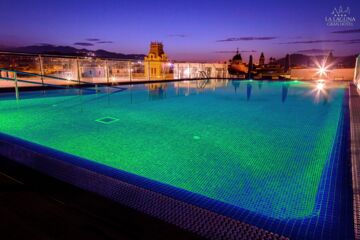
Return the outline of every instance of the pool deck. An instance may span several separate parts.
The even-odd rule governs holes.
[[[349,102],[350,114],[350,118],[351,126],[350,124],[351,132],[351,155],[352,167],[353,189],[354,223],[355,233],[355,239],[360,239],[360,92],[354,84],[350,84],[349,91],[349,96],[350,104]]]
[[[11,161],[3,158],[0,161],[0,215],[0,239],[7,239],[165,239],[202,239],[196,235],[154,218],[125,207],[90,192],[84,191],[36,172]]]

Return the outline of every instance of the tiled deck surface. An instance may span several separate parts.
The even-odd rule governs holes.
[[[350,116],[351,126],[350,124],[351,132],[351,155],[352,167],[353,189],[353,194],[354,214],[354,218],[355,238],[360,240],[360,96],[360,92],[354,84],[350,84],[349,93],[350,105],[349,103],[350,111]]]

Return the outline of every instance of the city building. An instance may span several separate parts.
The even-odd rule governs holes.
[[[252,60],[252,56],[250,56],[248,64],[244,63],[242,59],[241,55],[237,49],[236,54],[230,62],[228,69],[229,74],[233,77],[242,78],[266,79],[279,79],[290,78],[290,76],[286,75],[286,71],[284,70],[284,66],[281,65],[276,59],[271,57],[268,64],[265,64],[265,57],[263,53],[261,54],[258,65],[254,64]]]
[[[228,70],[229,74],[240,78],[245,78],[248,71],[248,69],[245,63],[243,63],[241,53],[240,55],[238,48],[237,51],[234,57],[229,61],[230,63],[228,67]]]
[[[168,61],[168,58],[164,51],[163,43],[159,42],[151,42],[150,45],[150,49],[148,55],[144,57],[145,76],[146,76],[150,79],[163,78],[166,73],[165,72],[165,63],[169,62]]]
[[[263,67],[265,64],[265,57],[263,52],[262,51],[259,59],[259,67]]]
[[[259,64],[258,66],[254,68],[253,73],[254,71],[253,75],[254,79],[274,79],[272,80],[281,79],[286,79],[291,77],[287,75],[286,74],[285,67],[278,62],[275,58],[271,57],[270,56],[269,63],[265,65],[265,58],[263,53],[260,57]]]

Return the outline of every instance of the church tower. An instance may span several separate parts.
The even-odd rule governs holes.
[[[165,67],[164,65],[168,60],[167,56],[164,51],[163,44],[160,42],[151,42],[150,45],[150,49],[148,55],[144,57],[145,76],[153,79],[156,78],[160,78],[164,77],[165,72],[164,71]]]
[[[259,61],[259,65],[260,67],[264,67],[265,63],[265,59],[264,54],[262,51],[260,57]]]

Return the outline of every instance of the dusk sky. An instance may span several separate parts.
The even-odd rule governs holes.
[[[226,60],[232,57],[237,46],[246,59],[250,53],[257,58],[262,50],[266,57],[282,57],[287,53],[307,53],[312,54],[324,51],[333,50],[336,56],[360,53],[360,0],[346,1],[329,0],[323,1],[308,0],[296,1],[284,0],[278,1],[260,0],[245,1],[235,0],[221,0],[217,1],[201,0],[184,1],[146,0],[63,0],[59,1],[41,0],[0,0],[0,46],[22,46],[40,44],[68,45],[79,48],[100,49],[123,53],[147,53],[150,41],[163,41],[166,52],[171,60],[190,60],[211,61]],[[357,19],[351,27],[335,26],[327,26],[325,17],[330,17],[334,8],[341,6],[345,8],[349,7],[351,11],[350,16]]]

